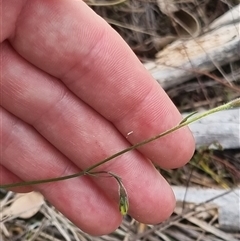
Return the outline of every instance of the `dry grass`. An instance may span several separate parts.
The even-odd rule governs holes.
[[[178,204],[172,217],[164,223],[154,226],[142,224],[126,216],[121,226],[112,234],[100,237],[92,237],[82,232],[46,201],[34,216],[27,219],[22,219],[17,215],[4,217],[1,223],[0,241],[16,241],[21,240],[36,241],[51,240],[82,241],[89,240],[98,241],[102,240],[121,241],[135,240],[164,241],[198,241],[202,240],[221,241],[240,240],[240,235],[233,232],[228,233],[219,229],[217,208],[210,203],[200,205],[186,204],[182,210],[182,202]],[[113,0],[99,1],[89,0],[87,1],[96,12],[106,19],[112,27],[116,29],[142,61],[149,59],[154,59],[154,55],[163,48],[165,44],[178,38],[178,28],[175,20],[160,11],[155,0],[129,1]],[[240,184],[240,150],[210,150],[205,147],[196,152],[190,163],[182,168],[175,170],[159,170],[172,185],[211,187],[232,188]],[[211,108],[236,97],[240,95],[239,87],[240,83],[240,60],[221,67],[229,80],[234,81],[235,87],[221,83],[224,78],[219,70],[215,70],[211,73],[196,73],[196,77],[185,83],[166,90],[181,112],[198,110],[202,108]],[[217,17],[225,12],[240,1],[215,0],[183,1],[178,1],[178,8],[192,11],[203,29]],[[2,190],[0,194],[2,210],[15,200],[15,194]]]

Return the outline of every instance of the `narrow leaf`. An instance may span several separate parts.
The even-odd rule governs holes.
[[[188,119],[197,113],[197,111],[195,111],[191,113],[184,118],[183,118],[179,124],[180,125],[187,121]]]

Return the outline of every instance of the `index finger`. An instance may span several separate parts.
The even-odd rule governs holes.
[[[181,118],[180,114],[160,86],[150,75],[116,32],[111,29],[105,21],[98,16],[82,1],[69,1],[61,0],[43,1],[27,1],[21,11],[21,18],[17,19],[15,33],[7,36],[13,47],[26,59],[41,69],[58,78],[75,94],[107,119],[112,122],[119,131],[126,137],[129,132],[128,141],[133,144],[166,130],[179,122]],[[180,166],[188,160],[193,152],[194,143],[190,132],[185,128],[164,138],[144,146],[139,150],[148,158],[166,168]]]

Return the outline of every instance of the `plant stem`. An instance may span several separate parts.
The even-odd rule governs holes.
[[[240,98],[238,98],[234,100],[222,105],[215,108],[209,110],[203,113],[197,114],[191,114],[183,119],[179,124],[166,131],[155,136],[138,143],[131,146],[108,157],[99,162],[80,172],[71,175],[60,177],[47,179],[37,180],[33,181],[21,182],[10,184],[1,185],[0,188],[10,188],[23,186],[40,184],[60,181],[77,177],[85,175],[89,175],[89,172],[98,167],[123,154],[140,147],[155,140],[167,135],[177,130],[194,122],[211,114],[224,110],[240,106]]]

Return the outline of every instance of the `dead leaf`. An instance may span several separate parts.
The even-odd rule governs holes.
[[[4,211],[4,216],[14,216],[25,219],[29,218],[33,216],[39,211],[41,207],[44,202],[44,198],[41,193],[35,192],[29,192],[31,193],[21,194],[17,194],[15,199],[11,205],[6,209]]]

